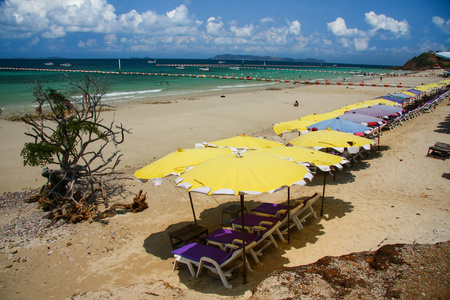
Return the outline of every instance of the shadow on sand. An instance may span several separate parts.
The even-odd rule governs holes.
[[[223,286],[220,280],[206,270],[197,278],[192,277],[186,265],[180,263],[177,271],[181,282],[188,288],[203,293],[217,294],[227,296],[237,296],[242,295],[249,290],[252,290],[254,285],[258,283],[274,270],[278,268],[282,268],[290,262],[286,256],[286,252],[293,248],[298,249],[305,247],[309,244],[315,244],[320,236],[324,234],[324,227],[320,223],[321,219],[320,214],[320,199],[315,203],[313,207],[317,214],[318,218],[310,217],[305,221],[303,230],[291,229],[291,240],[289,245],[287,242],[282,242],[276,237],[278,248],[271,246],[264,250],[264,254],[261,258],[261,265],[255,265],[249,256],[252,272],[247,273],[247,284],[243,284],[242,268],[234,274],[233,278],[228,280],[231,285],[233,285],[233,289],[228,289]],[[168,232],[193,222],[181,222],[170,226],[162,232],[155,233],[146,238],[143,245],[147,252],[164,260],[172,258],[171,249]],[[198,224],[202,226],[208,227],[210,232],[221,226],[222,216],[222,209],[234,204],[239,204],[239,200],[222,204],[217,207],[205,210],[201,212]],[[346,202],[341,199],[337,199],[333,197],[325,197],[326,207],[326,217],[322,218],[327,221],[336,218],[341,218],[353,211],[353,206],[350,202]],[[249,211],[254,207],[258,206],[262,202],[250,200],[246,201],[246,206]],[[297,198],[305,200],[308,196]],[[223,220],[227,223],[230,219]]]
[[[443,121],[439,123],[437,129],[433,130],[438,133],[450,134],[450,116],[449,114]]]

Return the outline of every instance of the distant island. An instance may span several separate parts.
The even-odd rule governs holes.
[[[284,57],[259,56],[249,55],[240,55],[224,54],[220,54],[222,55],[217,55],[209,59],[214,60],[243,60],[264,61],[271,61],[290,62],[294,62],[315,63],[325,63],[325,61],[323,60],[314,59],[310,58],[304,59],[296,59]]]

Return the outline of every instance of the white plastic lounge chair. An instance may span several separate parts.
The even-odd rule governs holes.
[[[229,252],[216,248],[197,243],[191,243],[173,251],[172,252],[175,258],[173,270],[177,269],[178,263],[183,263],[187,265],[192,276],[198,278],[204,268],[206,268],[219,276],[224,286],[231,289],[233,287],[228,282],[227,277],[231,277],[233,271],[237,270],[243,263],[241,262],[236,264],[235,261],[242,256],[242,248],[233,249]],[[193,265],[197,266],[197,273],[194,269]]]
[[[250,253],[256,265],[257,264],[261,264],[259,260],[258,256],[262,256],[262,251],[272,244],[273,244],[276,249],[278,246],[272,234],[276,228],[273,226],[268,226],[268,228],[261,226],[259,234],[252,234],[254,233],[245,232],[245,247],[246,253]],[[223,251],[225,246],[229,244],[240,246],[243,244],[242,237],[242,232],[237,230],[230,229],[224,228],[220,228],[207,235],[202,237],[202,239],[206,240],[208,245],[214,245],[220,247]],[[254,230],[258,230],[255,227]]]
[[[281,211],[274,217],[258,214],[244,214],[244,227],[248,230],[254,230],[260,226],[274,226],[274,233],[276,233],[282,242],[285,242],[285,239],[283,235],[287,233],[288,216],[287,209],[282,211]],[[303,208],[303,203],[298,203],[298,205],[291,208],[289,213],[290,221],[289,229],[295,226],[299,229],[303,228],[298,217],[300,212]],[[242,217],[239,217],[232,221],[231,222],[234,229],[242,227]],[[282,228],[286,226],[283,230]]]
[[[313,204],[320,198],[320,194],[316,193],[308,198],[304,200],[295,200],[294,210],[292,207],[291,210],[291,218],[295,225],[299,230],[303,228],[302,222],[304,222],[308,216],[312,215],[317,216],[311,205]],[[254,214],[262,215],[272,217],[276,217],[287,212],[288,205],[267,203],[264,203],[259,206],[251,210]],[[287,233],[287,229],[282,232],[283,234]],[[301,215],[306,212],[308,213],[304,216]],[[297,206],[300,209],[295,209]]]

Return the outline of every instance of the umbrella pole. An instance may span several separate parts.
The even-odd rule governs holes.
[[[241,211],[242,225],[241,229],[242,233],[243,246],[243,250],[242,255],[244,267],[243,272],[243,285],[247,284],[246,283],[247,269],[246,262],[245,243],[245,235],[244,216],[244,194],[240,194]]]
[[[190,201],[191,207],[193,213],[194,221],[196,229],[197,235],[198,240],[200,240],[199,232],[198,227],[197,221],[194,208],[193,203],[191,192],[188,192]]]
[[[287,213],[288,221],[287,228],[288,244],[290,244],[290,187],[288,187],[288,209]]]
[[[323,215],[324,199],[325,195],[326,178],[326,172],[324,172],[324,176],[323,189],[322,198],[321,213],[321,218]]]

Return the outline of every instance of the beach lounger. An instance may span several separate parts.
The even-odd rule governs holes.
[[[427,156],[431,155],[435,155],[441,157],[445,160],[446,158],[450,157],[450,144],[440,142],[436,142],[434,146],[430,146],[427,153]]]
[[[251,233],[256,233],[262,227],[273,227],[273,233],[277,234],[277,235],[283,243],[285,240],[283,235],[280,230],[280,226],[282,225],[284,221],[287,221],[287,214],[282,219],[251,214],[244,214],[244,228]],[[238,217],[231,221],[232,227],[234,229],[240,229],[242,226],[242,217]]]
[[[305,211],[312,210],[308,216],[313,213],[317,217],[314,211],[311,206],[315,202],[320,198],[320,194],[316,193],[308,198],[304,200],[296,200],[294,206],[291,207],[291,214],[292,214],[291,218],[299,230],[303,228],[303,226],[301,223],[300,217]],[[288,205],[268,203],[263,203],[251,211],[254,213],[260,215],[271,217],[279,217],[287,213]],[[300,210],[295,210],[294,208],[301,205]]]
[[[244,227],[248,230],[252,232],[259,227],[263,227],[274,226],[274,233],[276,233],[282,242],[285,242],[285,239],[283,235],[287,233],[289,228],[296,227],[300,230],[302,227],[301,223],[298,217],[300,213],[303,208],[303,203],[299,203],[299,205],[292,207],[289,213],[290,220],[289,227],[287,229],[288,221],[288,217],[287,210],[278,214],[279,217],[272,217],[263,215],[249,214],[244,214]],[[242,219],[243,218],[239,217],[232,221],[231,222],[234,229],[242,227]]]
[[[240,267],[243,263],[237,263],[236,260],[242,256],[242,248],[233,249],[229,252],[220,249],[197,243],[191,243],[171,252],[173,253],[175,259],[173,269],[175,271],[179,263],[183,263],[187,265],[192,276],[193,277],[198,278],[204,268],[206,268],[219,276],[224,286],[231,289],[233,287],[228,282],[227,278],[231,277],[232,273]],[[194,269],[194,265],[197,266],[197,273]]]
[[[262,251],[272,244],[277,248],[278,246],[272,234],[275,229],[274,226],[269,226],[269,228],[261,227],[259,234],[255,234],[247,232],[245,232],[245,247],[246,253],[252,254],[251,255],[256,264],[260,264],[258,256],[262,256]],[[242,232],[237,230],[230,229],[224,228],[220,228],[201,238],[207,241],[207,245],[214,245],[219,246],[223,251],[225,246],[229,244],[235,245],[240,247],[243,243],[242,238]]]

